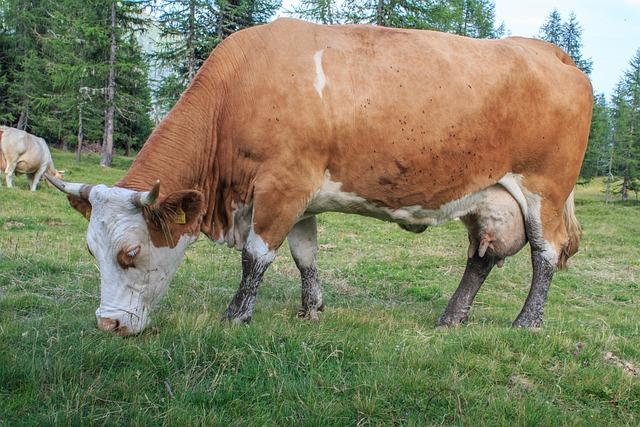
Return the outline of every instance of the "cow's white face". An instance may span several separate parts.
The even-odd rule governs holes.
[[[164,294],[185,253],[187,246],[196,240],[203,212],[204,200],[201,192],[194,190],[183,190],[174,192],[159,200],[160,184],[158,180],[150,192],[138,192],[123,188],[66,183],[48,175],[47,179],[60,190],[68,194],[71,205],[90,220],[87,235],[87,247],[96,260],[100,271],[100,305],[96,311],[96,318],[100,329],[124,336],[141,332],[148,323],[150,311]]]
[[[188,244],[195,240],[194,236],[185,235],[181,236],[175,247],[156,247],[151,240],[149,231],[140,207],[133,204],[132,199],[135,192],[126,189],[111,188],[102,185],[93,187],[89,197],[92,209],[87,235],[88,248],[98,263],[101,281],[100,286],[100,307],[95,311],[99,328],[125,335],[139,333],[146,327],[151,309],[164,294],[183,257]]]

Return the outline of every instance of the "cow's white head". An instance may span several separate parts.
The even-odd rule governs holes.
[[[71,205],[88,219],[87,244],[89,250],[98,263],[101,281],[100,288],[100,305],[96,312],[98,328],[125,336],[141,332],[147,326],[150,311],[164,294],[184,255],[187,246],[197,238],[203,210],[203,195],[195,190],[177,191],[159,200],[160,185],[158,181],[149,192],[140,192],[122,188],[99,185],[94,186],[69,183],[47,176],[53,185],[68,195]]]

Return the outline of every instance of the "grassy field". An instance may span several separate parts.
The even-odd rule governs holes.
[[[318,325],[296,319],[300,290],[298,272],[285,247],[265,277],[252,325],[239,327],[224,326],[217,320],[240,282],[240,253],[217,246],[202,238],[189,249],[167,296],[155,312],[152,327],[140,336],[123,339],[96,330],[94,313],[99,301],[99,273],[85,246],[86,221],[68,206],[65,196],[44,186],[34,194],[28,192],[25,178],[21,177],[15,190],[0,187],[0,425],[96,424],[119,425],[452,425],[640,425],[640,376],[628,373],[616,358],[638,366],[640,357],[640,205],[603,204],[598,183],[577,190],[577,214],[586,230],[580,253],[572,259],[570,270],[556,274],[551,288],[544,329],[534,332],[509,327],[523,304],[530,282],[529,250],[509,259],[503,269],[495,269],[479,294],[467,326],[449,330],[434,328],[464,270],[467,243],[465,231],[458,221],[416,235],[405,232],[395,225],[355,216],[328,214],[319,217],[319,267],[327,308]],[[131,160],[118,158],[113,169],[99,169],[97,157],[86,157],[78,166],[69,153],[53,152],[56,167],[67,170],[67,180],[111,184],[124,174]]]

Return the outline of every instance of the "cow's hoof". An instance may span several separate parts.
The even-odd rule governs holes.
[[[428,227],[427,225],[409,224],[398,224],[400,228],[404,229],[403,230],[411,232],[416,234],[423,233]]]

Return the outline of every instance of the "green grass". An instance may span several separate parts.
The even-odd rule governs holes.
[[[296,319],[300,291],[298,273],[285,247],[265,277],[251,326],[227,327],[217,320],[239,284],[240,254],[201,239],[189,249],[167,296],[153,316],[153,325],[140,336],[123,339],[96,330],[94,313],[99,301],[99,273],[85,246],[86,221],[68,206],[65,196],[44,186],[34,194],[28,192],[25,178],[20,177],[15,190],[0,187],[0,425],[100,424],[115,425],[389,425],[393,424],[530,425],[640,425],[640,378],[603,359],[605,351],[638,365],[640,358],[640,206],[603,205],[598,181],[577,190],[577,214],[586,231],[579,254],[573,258],[569,271],[557,273],[550,292],[544,330],[534,332],[509,328],[525,299],[530,278],[529,253],[525,250],[492,273],[477,298],[467,326],[449,330],[434,328],[463,272],[467,242],[463,226],[456,221],[415,236],[392,224],[354,216],[327,214],[319,217],[319,267],[327,308],[318,325]],[[53,151],[56,167],[67,170],[67,180],[114,184],[130,164],[130,159],[118,158],[114,169],[99,169],[97,157],[88,156],[77,166],[70,154]]]

